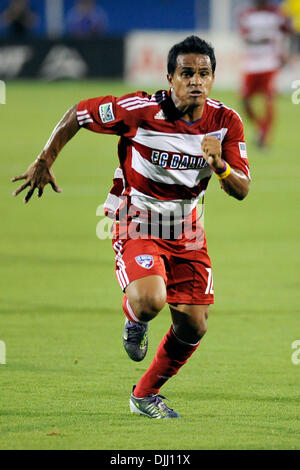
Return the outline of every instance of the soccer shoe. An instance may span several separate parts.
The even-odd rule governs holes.
[[[126,319],[125,324],[123,335],[123,344],[126,351],[129,357],[133,360],[138,362],[143,360],[147,352],[148,348],[148,332],[147,334],[148,327],[148,323],[138,323],[132,322]]]
[[[141,398],[135,397],[132,392],[130,399],[130,410],[133,415],[134,413],[146,416],[150,418],[159,419],[180,418],[180,415],[173,410],[168,407],[162,400],[166,398],[159,394],[147,397]]]

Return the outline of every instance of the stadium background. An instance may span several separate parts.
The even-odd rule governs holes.
[[[74,2],[70,0],[30,1],[38,20],[33,29],[21,39],[11,35],[2,22],[0,29],[0,78],[6,87],[6,98],[2,93],[0,106],[1,160],[1,250],[0,339],[6,347],[5,361],[2,353],[0,364],[0,449],[299,449],[299,365],[291,360],[294,341],[300,339],[299,302],[299,224],[297,219],[299,194],[299,105],[291,103],[293,81],[300,80],[298,45],[293,43],[291,61],[279,77],[278,115],[271,147],[263,152],[255,147],[255,130],[243,115],[238,92],[240,74],[238,58],[242,48],[235,31],[234,10],[245,2],[232,0],[191,1],[165,0],[98,2],[107,14],[107,29],[98,37],[78,38],[66,33],[66,17]],[[167,307],[151,325],[149,354],[143,364],[130,364],[122,348],[123,315],[120,310],[122,295],[114,278],[110,241],[96,238],[97,208],[105,199],[117,161],[115,147],[118,139],[82,131],[64,150],[53,168],[64,194],[58,195],[48,189],[41,200],[34,199],[25,208],[20,195],[16,201],[11,195],[13,188],[9,178],[21,173],[37,155],[64,111],[80,99],[105,94],[120,95],[141,86],[149,91],[165,85],[164,59],[170,44],[194,31],[212,41],[217,53],[217,83],[212,96],[239,111],[244,121],[253,181],[250,196],[241,203],[225,197],[213,180],[206,198],[205,226],[214,269],[216,300],[209,321],[209,332],[197,354],[172,382],[166,384],[164,392],[184,418],[178,423],[155,423],[131,417],[127,409],[130,387],[149,363],[161,337],[170,324]],[[9,2],[0,0],[0,16]]]

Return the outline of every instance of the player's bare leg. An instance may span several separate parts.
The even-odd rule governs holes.
[[[170,307],[173,323],[174,333],[176,334],[177,338],[187,343],[196,344],[203,337],[207,330],[207,320],[209,312],[209,305],[195,305],[179,304],[177,305],[170,305]]]
[[[126,351],[130,358],[135,361],[139,361],[143,360],[147,352],[148,346],[148,322],[154,318],[164,306],[166,301],[166,290],[165,283],[162,277],[158,275],[151,275],[136,280],[129,284],[126,289],[126,293],[123,300],[123,308],[126,318],[123,336],[123,344]]]
[[[139,321],[147,322],[153,319],[160,311],[164,306],[166,302],[166,288],[164,280],[160,275],[151,275],[135,280],[128,285],[126,289],[126,294],[131,307]]]
[[[268,136],[272,125],[274,115],[273,100],[266,97],[265,100],[265,111],[266,109],[265,115],[261,118],[256,112],[255,114],[254,108],[249,98],[244,98],[243,103],[245,111],[248,117],[254,124],[256,128],[258,134],[256,140],[258,147],[262,148],[266,145]]]
[[[248,118],[254,122],[255,123],[259,122],[258,121],[258,117],[254,111],[251,101],[250,97],[246,97],[244,98],[243,99],[243,104],[245,112]]]
[[[264,147],[268,144],[268,140],[274,122],[275,112],[274,97],[272,96],[267,95],[264,97],[265,103],[265,115],[263,119],[261,120],[260,125],[259,141],[258,142],[259,147]]]
[[[160,389],[165,382],[179,371],[179,370],[187,361],[192,354],[196,351],[201,339],[207,331],[207,321],[209,310],[209,305],[198,305],[174,304],[170,306],[173,324],[162,340],[158,348],[155,356],[151,364],[134,389],[130,401],[130,405],[131,411],[149,416],[155,418],[172,418],[180,416],[172,410],[163,408],[167,406],[162,402],[162,396],[158,394]],[[160,406],[163,407],[160,413]]]
[[[263,119],[255,112],[251,97],[247,97],[243,99],[243,104],[245,112],[248,117],[253,123],[255,127],[257,133],[256,142],[258,146],[258,147],[262,147],[264,144],[264,130],[266,121],[264,117]]]

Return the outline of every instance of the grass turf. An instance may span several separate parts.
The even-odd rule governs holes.
[[[300,449],[299,398],[300,367],[291,362],[291,343],[300,337],[299,300],[299,234],[298,212],[300,163],[297,153],[299,138],[297,127],[299,107],[292,105],[289,96],[278,99],[278,116],[272,148],[266,152],[258,151],[253,143],[254,130],[245,119],[245,124],[253,181],[249,197],[240,203],[221,192],[215,179],[210,184],[206,199],[205,226],[213,265],[216,297],[209,320],[209,330],[197,352],[183,369],[161,389],[182,419],[162,422],[130,415],[128,404],[131,389],[150,362],[161,338],[171,324],[167,307],[150,325],[150,351],[143,363],[131,363],[122,347],[121,336],[124,318],[121,309],[122,294],[114,277],[113,256],[109,240],[100,241],[96,236],[96,209],[105,199],[117,161],[115,136],[103,136],[82,130],[65,148],[53,167],[59,184],[64,190],[60,195],[47,188],[41,201],[34,197],[27,206],[22,205],[23,194],[14,199],[10,195],[17,185],[9,182],[10,178],[23,172],[40,151],[55,124],[68,107],[84,98],[105,94],[124,94],[128,89],[122,83],[70,82],[53,83],[21,82],[7,84],[7,105],[0,105],[1,125],[1,184],[0,188],[1,232],[1,248],[0,339],[6,343],[7,365],[0,365],[0,449],[166,449]],[[229,106],[239,109],[237,95],[215,92],[213,97],[222,99]]]

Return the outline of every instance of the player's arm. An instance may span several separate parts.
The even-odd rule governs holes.
[[[37,187],[38,191],[38,197],[42,196],[45,185],[50,184],[55,192],[61,192],[61,189],[57,186],[54,174],[51,168],[59,153],[65,145],[77,132],[80,128],[76,116],[77,104],[70,108],[56,126],[45,146],[35,161],[30,165],[25,173],[19,176],[12,178],[12,182],[26,179],[25,182],[12,194],[16,196],[26,188],[30,186],[30,188],[24,199],[24,203],[28,202]]]
[[[213,170],[219,178],[220,183],[225,192],[239,200],[244,199],[248,194],[250,187],[250,179],[240,170],[230,166],[222,158],[222,149],[221,142],[216,137],[206,136],[203,140],[202,144],[203,156]]]

